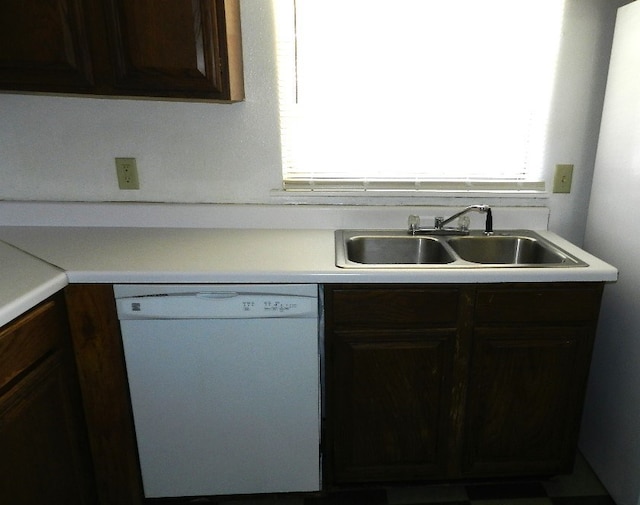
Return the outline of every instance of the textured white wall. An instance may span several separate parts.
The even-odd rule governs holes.
[[[592,181],[603,101],[617,7],[627,1],[593,0],[568,0],[566,4],[565,21],[552,112],[549,127],[549,140],[545,156],[549,167],[564,163],[571,163],[575,165],[571,193],[551,195],[549,206],[551,210],[549,228],[576,243],[581,244],[583,240]],[[550,190],[553,181],[551,177],[547,183]]]
[[[238,104],[212,104],[0,94],[0,199],[55,201],[123,201],[237,203],[283,203],[269,193],[280,186],[280,155],[278,129],[276,74],[272,12],[267,0],[241,0],[245,70],[246,101]],[[569,195],[551,195],[547,203],[551,210],[550,228],[580,245],[583,236],[610,45],[617,0],[568,0],[558,84],[550,128],[552,136],[546,151],[547,166],[572,162],[575,166],[573,192]],[[130,156],[137,158],[141,187],[140,191],[120,191],[117,187],[113,157]],[[468,201],[450,200],[451,205],[464,205]],[[403,100],[397,106],[410,106],[410,100]],[[431,204],[428,199],[419,199],[420,205]],[[406,204],[417,204],[417,199],[407,199]],[[358,202],[372,204],[371,199]],[[444,204],[441,198],[433,204]]]

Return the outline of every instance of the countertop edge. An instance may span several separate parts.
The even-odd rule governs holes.
[[[49,297],[63,289],[69,284],[66,274],[63,271],[48,280],[28,289],[23,295],[18,297],[11,301],[0,306],[0,326],[3,326],[25,313],[32,308]]]
[[[232,284],[236,283],[257,284],[284,283],[298,284],[307,283],[327,284],[372,283],[386,284],[393,283],[418,284],[456,284],[548,282],[617,282],[617,270],[591,267],[588,271],[579,267],[569,269],[553,269],[556,271],[528,268],[511,269],[487,268],[483,270],[450,270],[446,272],[434,271],[417,275],[415,270],[401,269],[383,271],[370,269],[346,270],[335,272],[300,272],[278,273],[240,272],[213,273],[209,272],[109,272],[68,272],[69,284],[93,283],[102,284],[168,283],[175,284],[189,283],[202,284]]]

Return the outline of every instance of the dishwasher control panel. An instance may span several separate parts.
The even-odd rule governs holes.
[[[317,285],[244,285],[226,286],[197,285],[199,286],[169,287],[155,286],[153,292],[143,288],[139,294],[128,289],[115,289],[118,315],[120,319],[192,319],[245,318],[302,318],[318,316],[318,302]],[[122,286],[128,288],[132,286]]]

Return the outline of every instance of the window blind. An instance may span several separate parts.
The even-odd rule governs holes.
[[[283,176],[285,190],[311,191],[460,190],[511,191],[544,191],[544,149],[564,3],[559,0],[451,0],[273,0],[276,19]]]

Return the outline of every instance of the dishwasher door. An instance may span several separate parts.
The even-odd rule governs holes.
[[[320,489],[320,411],[318,301],[316,285],[224,286],[115,286],[121,325],[145,497],[167,497],[315,491]],[[209,306],[212,316],[202,317],[201,307]],[[190,309],[189,297],[192,301],[200,308]],[[156,313],[146,320],[145,310]],[[163,312],[170,313],[170,319],[163,319]],[[148,303],[155,307],[164,306],[160,313]],[[179,318],[184,309],[189,316]]]

